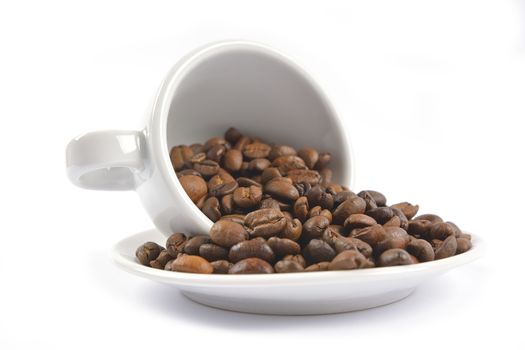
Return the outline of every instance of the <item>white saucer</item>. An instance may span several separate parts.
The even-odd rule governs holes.
[[[297,315],[338,313],[365,309],[391,303],[402,299],[411,294],[418,285],[435,276],[479,258],[482,254],[483,246],[482,242],[478,237],[473,237],[473,248],[468,252],[441,260],[405,266],[374,268],[360,270],[258,275],[208,275],[174,272],[155,269],[141,265],[135,259],[135,249],[146,241],[153,241],[164,246],[166,238],[158,230],[154,229],[133,235],[117,243],[113,249],[113,258],[119,267],[133,274],[176,287],[188,298],[199,303],[217,308],[241,312],[268,314]]]

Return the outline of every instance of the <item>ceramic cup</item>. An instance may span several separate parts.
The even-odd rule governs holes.
[[[170,162],[169,151],[175,145],[202,142],[213,136],[222,135],[228,127],[234,126],[247,135],[253,135],[272,142],[286,144],[299,148],[309,146],[332,154],[332,165],[335,180],[352,188],[353,172],[352,158],[347,138],[341,123],[327,98],[310,76],[287,56],[262,44],[240,41],[229,41],[207,45],[192,52],[179,61],[167,75],[158,92],[149,114],[145,128],[140,131],[120,131],[112,130],[87,133],[75,138],[68,144],[66,153],[68,177],[74,184],[87,189],[110,190],[135,190],[157,228],[165,235],[178,231],[193,233],[207,233],[212,223],[197,207],[185,193]]]

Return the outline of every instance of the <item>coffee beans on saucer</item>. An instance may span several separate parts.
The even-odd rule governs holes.
[[[230,127],[222,137],[212,137],[204,143],[175,146],[169,154],[180,183],[192,201],[214,223],[207,236],[176,232],[168,238],[165,248],[153,242],[147,242],[137,248],[136,257],[141,264],[155,268],[178,272],[228,274],[289,273],[338,270],[347,270],[415,264],[449,257],[466,252],[472,247],[470,235],[462,233],[458,226],[434,214],[417,215],[420,206],[405,202],[388,205],[386,197],[380,192],[369,190],[354,193],[344,186],[333,182],[330,166],[331,154],[311,148],[296,149],[288,145],[271,144],[255,137],[244,135],[237,129]]]

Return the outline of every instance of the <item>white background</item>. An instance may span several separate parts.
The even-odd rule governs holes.
[[[525,78],[525,3],[517,1],[256,1],[112,2],[0,1],[0,183],[0,349],[187,348],[276,348],[282,346],[308,348],[401,348],[438,349],[485,346],[523,349],[523,316],[525,309],[523,279],[524,158]],[[134,193],[93,192],[75,188],[65,179],[65,145],[75,135],[97,129],[137,129],[145,123],[144,111],[167,70],[189,50],[211,41],[236,38],[261,41],[292,55],[320,82],[343,119],[357,158],[357,190],[367,188],[383,190],[391,203],[406,200],[420,204],[423,212],[436,212],[485,239],[489,248],[483,259],[439,277],[420,287],[411,297],[392,305],[356,313],[311,317],[277,317],[240,314],[206,308],[188,301],[172,289],[124,273],[113,266],[108,253],[114,241],[152,226]]]

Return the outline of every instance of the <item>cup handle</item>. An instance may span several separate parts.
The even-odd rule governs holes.
[[[144,161],[145,141],[143,133],[136,131],[125,131],[109,130],[88,133],[81,135],[74,139],[67,145],[66,158],[67,174],[72,183],[83,188],[101,190],[132,190],[136,188],[139,179],[139,175],[145,168]]]

